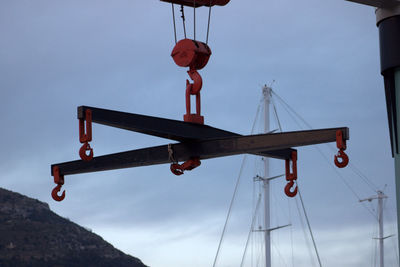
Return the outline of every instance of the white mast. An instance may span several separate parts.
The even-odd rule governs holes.
[[[377,191],[377,195],[366,199],[360,200],[360,202],[367,201],[371,201],[374,199],[378,199],[378,219],[379,227],[378,238],[376,238],[379,242],[379,249],[380,261],[379,267],[384,267],[384,239],[385,239],[391,236],[384,237],[383,226],[383,199],[388,197],[381,191]]]
[[[269,174],[269,158],[264,157],[264,177],[263,181],[264,195],[264,209],[265,213],[264,218],[265,252],[266,267],[271,267],[271,258],[270,225],[270,199]],[[271,88],[264,85],[264,87],[262,88],[264,100],[264,133],[268,133],[270,130],[270,121],[269,110],[271,94]]]
[[[270,223],[270,181],[279,178],[284,175],[278,175],[270,178],[269,165],[270,162],[268,157],[263,157],[264,167],[264,177],[256,176],[256,180],[263,182],[264,196],[264,229],[258,231],[264,232],[265,253],[265,257],[266,267],[271,267],[271,240],[270,233],[275,230],[289,226],[291,226],[291,224],[284,225],[271,228]],[[264,85],[262,89],[264,101],[264,133],[271,133],[270,128],[270,105],[272,93],[272,88]]]

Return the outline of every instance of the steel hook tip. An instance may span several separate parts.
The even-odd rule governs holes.
[[[298,191],[298,187],[296,185],[294,189],[293,188],[294,183],[294,181],[290,181],[290,183],[289,181],[285,187],[284,191],[287,196],[290,197],[294,197],[296,196]],[[293,190],[292,192],[292,188]]]
[[[62,201],[65,197],[65,189],[62,193],[60,197],[58,194],[58,192],[60,192],[62,186],[63,185],[59,184],[52,190],[52,198],[56,201]]]

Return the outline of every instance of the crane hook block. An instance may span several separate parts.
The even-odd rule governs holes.
[[[296,187],[294,181],[297,180],[297,151],[293,151],[291,157],[292,158],[286,159],[285,163],[286,175],[286,179],[288,182],[284,190],[285,194],[289,197],[294,197],[297,195],[298,189],[296,184]],[[290,166],[290,165],[292,165],[292,172]],[[292,164],[289,163],[292,162]]]
[[[193,7],[207,6],[210,7],[216,5],[223,6],[227,4],[230,0],[195,0],[197,1],[189,0],[162,0],[160,1],[181,5]]]
[[[212,53],[208,45],[205,43],[189,39],[183,39],[178,42],[173,49],[171,55],[175,63],[179,66],[197,70],[204,68],[207,64],[210,57]]]

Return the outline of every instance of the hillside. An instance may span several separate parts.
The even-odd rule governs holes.
[[[0,266],[107,266],[117,266],[146,267],[141,261],[116,249],[110,244],[105,241],[99,236],[72,222],[59,216],[50,210],[48,204],[4,189],[0,189]]]

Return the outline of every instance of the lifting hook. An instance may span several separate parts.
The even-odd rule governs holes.
[[[59,174],[59,168],[58,166],[54,166],[53,169],[54,182],[58,185],[53,189],[51,194],[53,199],[56,201],[62,201],[65,197],[65,189],[59,197],[58,192],[60,192],[61,188],[64,183],[64,176]]]
[[[334,156],[334,161],[335,165],[339,168],[343,168],[347,166],[349,162],[349,158],[347,154],[343,151],[347,148],[346,144],[346,140],[343,138],[343,134],[341,130],[338,130],[336,133],[336,143],[337,147],[339,150],[337,154],[337,155]]]
[[[188,73],[190,77],[193,81],[193,83],[190,83],[189,80],[186,80],[186,113],[184,116],[184,121],[189,122],[197,123],[200,124],[204,124],[204,117],[200,115],[201,113],[201,106],[200,91],[202,87],[202,79],[200,75],[197,71],[196,69],[189,69]],[[195,114],[191,114],[191,101],[190,96],[195,94],[196,98],[196,112]]]
[[[85,114],[85,118],[81,119],[79,119],[79,137],[80,143],[82,143],[83,144],[79,150],[79,154],[82,160],[86,161],[90,161],[93,157],[93,149],[91,148],[89,143],[92,139],[92,113],[90,109],[86,109]],[[86,134],[85,131],[85,126],[86,125]],[[85,124],[85,120],[86,120],[86,124]],[[86,153],[89,152],[89,154]]]
[[[93,150],[90,146],[90,144],[86,142],[81,147],[79,151],[80,158],[85,161],[90,161],[93,157]],[[87,151],[89,151],[89,154],[87,154]]]
[[[286,179],[288,182],[284,190],[285,194],[289,197],[293,197],[297,195],[297,190],[298,192],[297,184],[295,187],[292,192],[292,189],[295,183],[293,182],[298,179],[297,178],[297,151],[293,151],[290,159],[286,159],[285,163],[286,175]],[[290,166],[290,162],[292,162],[292,171],[291,173]]]
[[[175,163],[171,164],[170,169],[172,173],[179,176],[180,175],[184,174],[184,171],[188,170],[192,170],[197,167],[201,165],[201,162],[199,158],[198,157],[194,157],[181,164]]]
[[[348,155],[341,149],[340,149],[337,154],[337,155],[334,156],[334,161],[335,165],[339,168],[343,168],[347,166],[349,161]]]
[[[291,191],[291,190],[294,185],[294,181],[292,180],[290,181],[289,181],[285,187],[284,192],[285,190],[285,194],[289,197],[295,197],[297,194],[298,189],[297,184],[293,191]]]
[[[60,192],[62,185],[58,184],[52,191],[52,198],[56,201],[62,201],[65,197],[65,189],[63,192],[60,197],[57,193]]]

